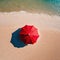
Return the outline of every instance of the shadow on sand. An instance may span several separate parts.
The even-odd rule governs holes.
[[[14,47],[21,48],[26,46],[27,45],[23,43],[20,39],[19,33],[21,30],[21,28],[18,29],[14,32],[12,34],[11,41],[10,41],[13,45]]]

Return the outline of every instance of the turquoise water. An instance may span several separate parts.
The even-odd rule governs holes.
[[[0,0],[0,12],[5,12],[18,11],[23,10],[31,12],[38,12],[38,13],[42,12],[52,14],[56,14],[60,15],[60,0]]]

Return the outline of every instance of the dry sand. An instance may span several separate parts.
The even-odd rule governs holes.
[[[5,13],[0,13],[0,60],[60,60],[60,23],[59,25],[60,21],[60,17],[55,16],[51,16],[43,14],[40,15],[36,14],[32,14],[34,15],[25,13],[24,14],[20,13],[12,13],[14,14],[10,13],[4,14]],[[12,34],[12,32],[13,32],[19,28],[25,25],[26,24],[32,24],[36,26],[39,30],[39,32],[40,36],[36,44],[32,45],[29,45],[22,48],[15,48],[10,42]]]

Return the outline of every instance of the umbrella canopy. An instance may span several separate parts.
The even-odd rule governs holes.
[[[39,36],[37,29],[38,28],[36,28],[32,25],[33,26],[27,25],[26,25],[23,27],[22,28],[19,34],[20,34],[20,39],[26,44],[34,44],[37,40],[37,39]]]

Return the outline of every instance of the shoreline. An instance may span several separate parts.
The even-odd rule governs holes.
[[[4,27],[10,26],[15,27],[19,26],[17,27],[22,26],[23,26],[27,24],[34,25],[41,28],[41,29],[44,28],[49,28],[47,29],[52,28],[53,30],[53,28],[57,30],[60,30],[60,16],[55,15],[51,15],[53,16],[47,14],[41,13],[42,14],[34,13],[35,14],[24,11],[19,11],[21,12],[16,12],[4,13],[0,13],[0,27],[6,26]],[[35,21],[35,22],[34,23],[34,21]]]

